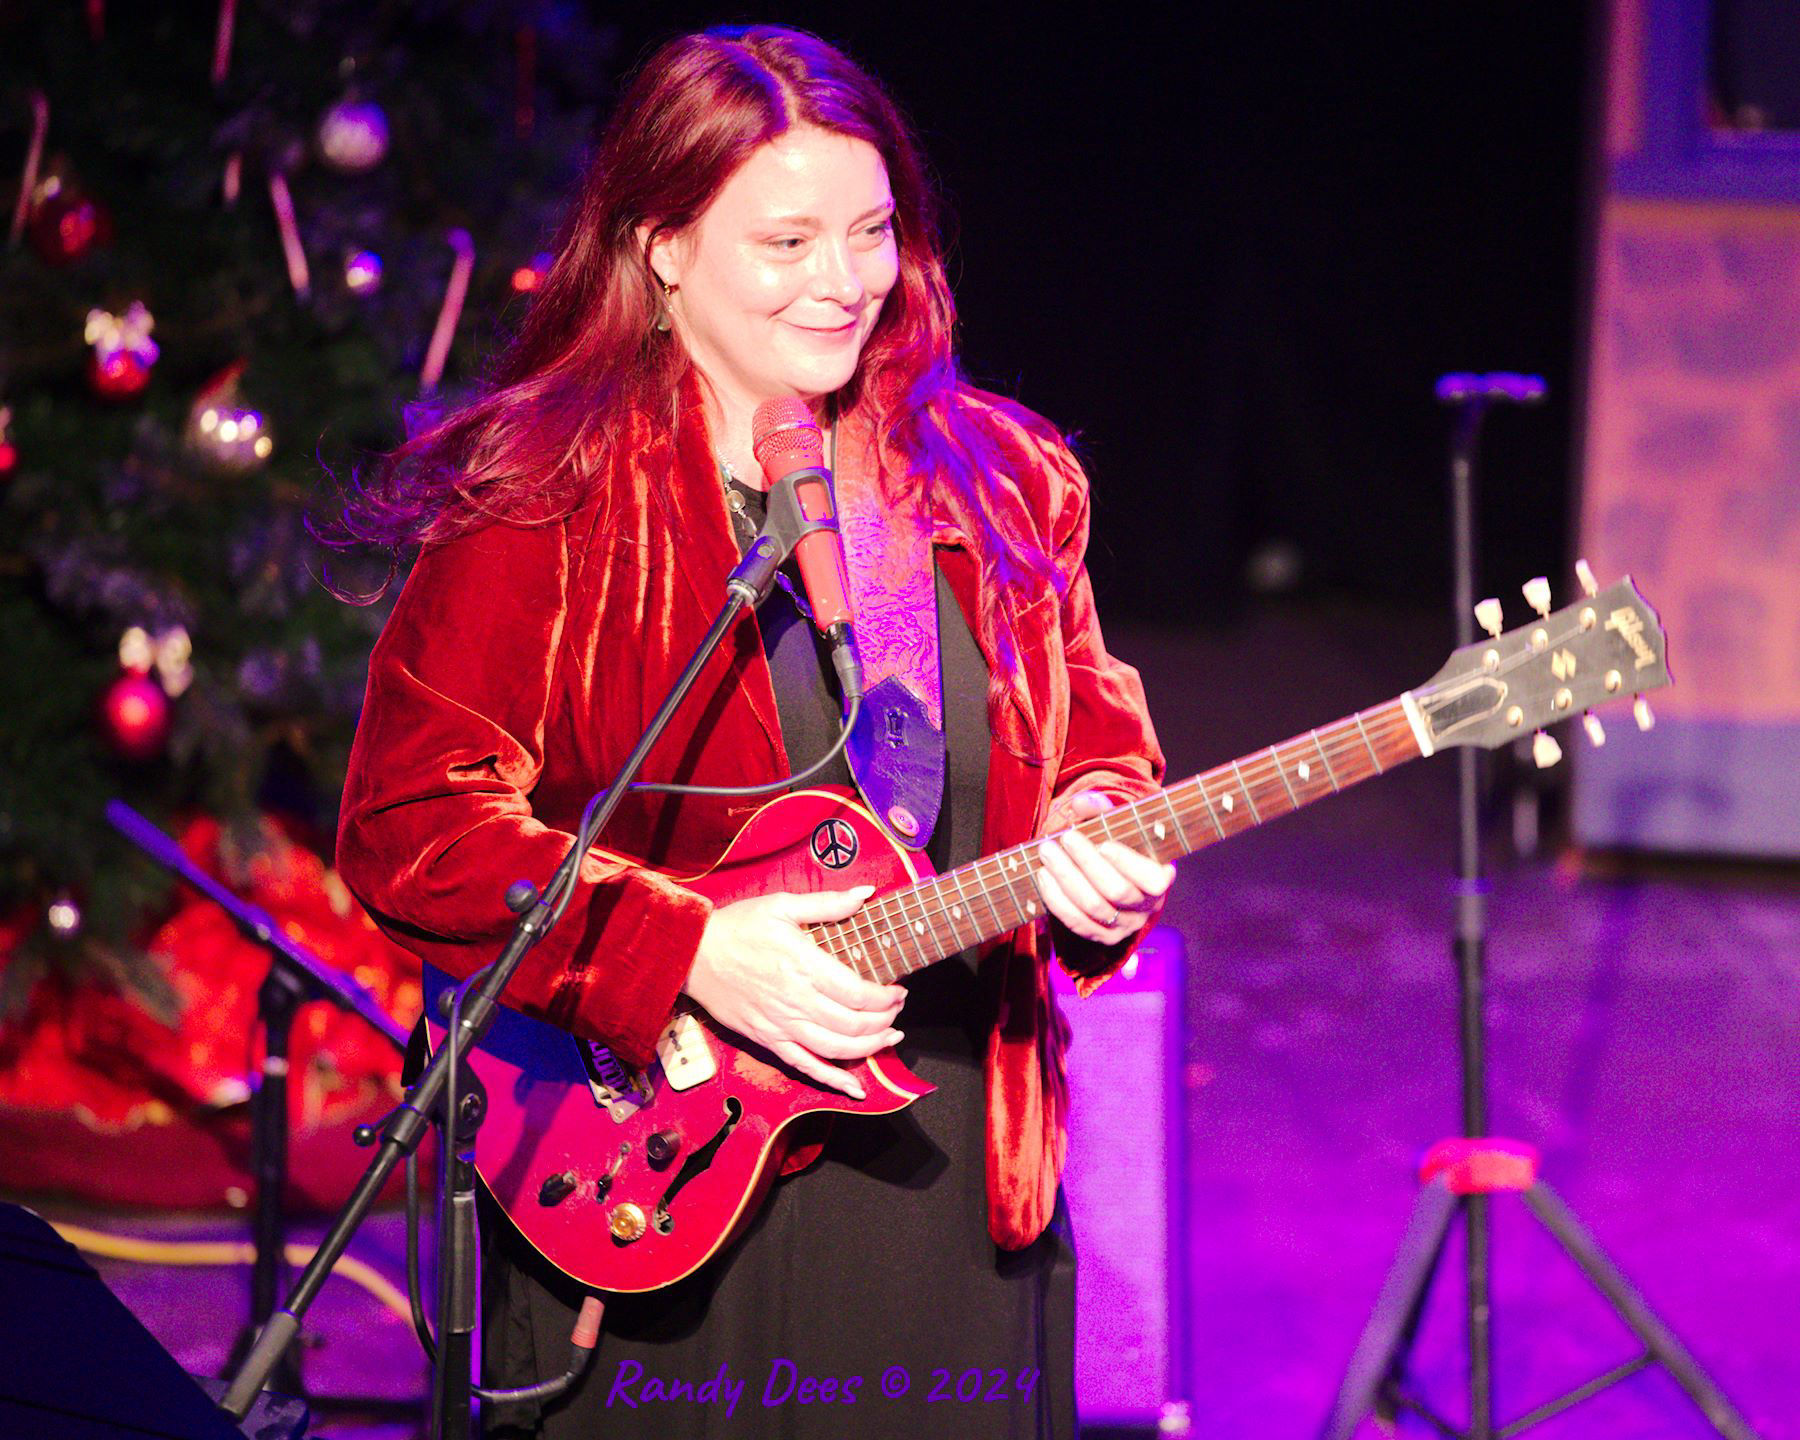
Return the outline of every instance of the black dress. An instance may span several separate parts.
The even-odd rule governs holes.
[[[900,1058],[938,1090],[895,1116],[836,1120],[819,1163],[776,1184],[761,1215],[729,1251],[683,1282],[645,1295],[609,1297],[601,1344],[582,1388],[535,1414],[519,1406],[496,1409],[486,1434],[552,1440],[667,1440],[674,1436],[782,1440],[942,1436],[971,1440],[1073,1440],[1074,1257],[1065,1206],[1039,1241],[1016,1253],[995,1246],[986,1224],[984,1050],[996,1011],[996,988],[967,953],[907,977]],[[484,1368],[488,1384],[519,1385],[563,1370],[579,1291],[492,1217],[484,1229]],[[939,870],[977,858],[981,836],[989,740],[986,722],[987,666],[941,573],[936,576],[948,766],[945,803],[926,853]],[[786,593],[776,592],[757,615],[773,673],[785,747],[796,769],[829,748],[840,714],[812,628]],[[741,491],[733,506],[754,517],[761,495]]]

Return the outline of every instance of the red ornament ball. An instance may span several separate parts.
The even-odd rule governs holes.
[[[104,207],[71,187],[64,188],[38,202],[30,217],[29,232],[33,247],[47,264],[59,266],[75,263],[98,245],[109,243],[112,233],[111,217]]]
[[[150,365],[138,355],[129,350],[119,349],[103,356],[98,350],[91,354],[88,369],[89,384],[97,396],[110,401],[123,401],[137,396],[147,387],[150,377]]]
[[[149,759],[160,753],[170,727],[170,705],[166,695],[158,684],[142,674],[128,673],[119,677],[106,693],[103,703],[103,717],[108,740],[119,753],[132,760]]]

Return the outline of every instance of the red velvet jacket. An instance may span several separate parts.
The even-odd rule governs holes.
[[[518,877],[543,882],[564,854],[586,800],[612,777],[716,613],[736,552],[700,405],[689,386],[676,435],[639,416],[628,455],[590,501],[559,522],[533,527],[494,524],[422,552],[371,655],[366,699],[349,764],[336,857],[346,883],[395,940],[458,978],[491,959],[513,926],[501,892]],[[1005,459],[991,481],[1018,534],[1034,535],[1054,564],[1055,586],[1000,611],[1018,658],[1015,682],[989,714],[992,730],[983,853],[1041,834],[1054,801],[1089,787],[1130,799],[1152,791],[1163,769],[1136,672],[1105,652],[1082,559],[1088,532],[1087,480],[1050,426],[1018,407],[971,391],[966,401]],[[562,922],[525,960],[506,997],[518,1009],[609,1045],[628,1063],[647,1064],[691,965],[711,903],[648,866],[691,875],[709,867],[760,802],[633,795],[622,804],[603,839],[607,851],[643,859],[643,868],[590,853]],[[1065,1151],[1064,1023],[1049,992],[1043,928],[1005,938],[1001,1006],[986,1058],[989,1226],[996,1242],[1013,1249],[1029,1244],[1050,1220]],[[645,766],[642,779],[742,785],[788,774],[770,674],[752,617],[745,617],[701,677]],[[978,543],[942,522],[933,531],[941,566],[977,637]],[[1085,993],[1127,958],[1129,944],[1101,950],[1061,931],[1063,959]]]

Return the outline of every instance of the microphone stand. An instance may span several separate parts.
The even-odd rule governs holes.
[[[1421,1187],[1397,1255],[1344,1374],[1320,1440],[1348,1440],[1371,1412],[1390,1430],[1403,1409],[1415,1412],[1441,1434],[1460,1440],[1502,1440],[1523,1433],[1653,1364],[1662,1366],[1724,1440],[1757,1440],[1729,1400],[1550,1186],[1538,1178],[1538,1152],[1526,1144],[1488,1134],[1485,983],[1487,885],[1481,875],[1478,749],[1465,746],[1459,752],[1459,836],[1453,952],[1458,973],[1463,1133],[1432,1145],[1420,1168]],[[1495,1421],[1491,1286],[1491,1198],[1515,1193],[1605,1299],[1643,1347],[1640,1354],[1503,1424]],[[1450,470],[1457,643],[1469,646],[1474,636],[1475,476],[1479,435],[1488,407],[1495,404],[1535,405],[1547,392],[1538,377],[1506,373],[1458,374],[1441,377],[1436,397],[1454,410]],[[1452,1223],[1460,1214],[1465,1226],[1465,1315],[1469,1422],[1460,1430],[1409,1388],[1408,1363]]]
[[[471,1432],[472,1340],[477,1302],[474,1141],[487,1104],[477,1078],[462,1068],[462,1055],[479,1044],[492,1023],[504,989],[526,955],[555,922],[589,845],[613,814],[647,756],[705,665],[746,605],[760,605],[772,590],[777,572],[802,534],[828,525],[802,517],[790,490],[771,492],[768,523],[727,578],[725,604],[595,809],[544,890],[520,880],[508,887],[505,901],[521,918],[497,960],[459,987],[444,1040],[398,1107],[382,1122],[376,1154],[282,1307],[273,1313],[228,1388],[221,1407],[241,1421],[296,1335],[305,1312],[398,1163],[416,1151],[433,1115],[443,1131],[443,1190],[440,1202],[438,1319],[430,1433],[451,1440],[466,1440]],[[567,1375],[529,1389],[540,1399],[572,1384],[579,1372],[573,1367]],[[454,1105],[454,1115],[444,1115],[447,1097]]]
[[[265,1035],[265,1056],[258,1085],[251,1097],[251,1167],[255,1180],[250,1315],[234,1346],[230,1366],[242,1359],[255,1332],[271,1317],[285,1268],[285,1192],[289,1159],[287,1087],[292,1020],[301,1003],[323,999],[359,1016],[403,1053],[407,1036],[363,985],[330,966],[286,934],[267,911],[242,899],[192,862],[175,840],[117,797],[104,807],[108,822],[155,861],[212,900],[232,918],[243,933],[268,951],[271,963],[258,993],[258,1016]],[[276,1383],[285,1394],[304,1393],[297,1357],[290,1352],[276,1372]]]

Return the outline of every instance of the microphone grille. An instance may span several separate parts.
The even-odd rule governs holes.
[[[797,397],[765,401],[758,406],[753,416],[752,439],[755,458],[771,481],[800,468],[822,468],[824,463],[822,435],[808,405]]]

